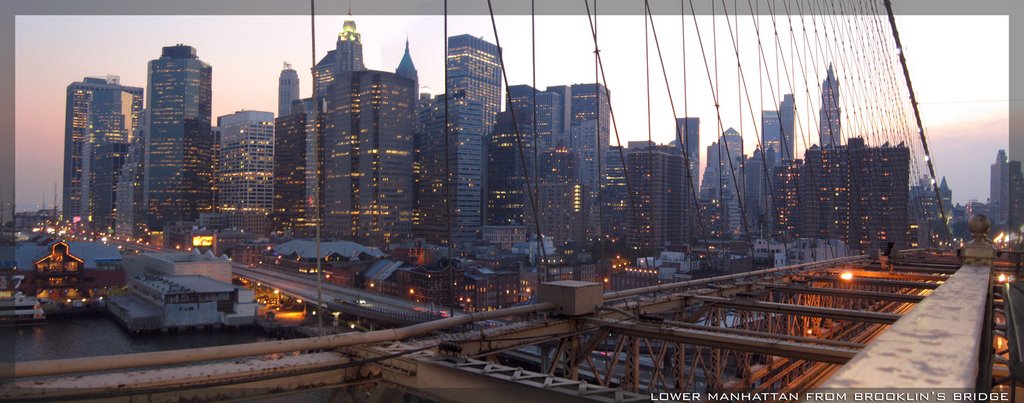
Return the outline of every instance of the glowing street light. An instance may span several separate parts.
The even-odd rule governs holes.
[[[852,272],[847,271],[840,274],[840,279],[844,280],[845,281],[849,281],[853,279],[853,277],[854,277]]]

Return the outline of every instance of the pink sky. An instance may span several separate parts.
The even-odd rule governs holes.
[[[242,109],[276,111],[277,79],[283,61],[290,62],[300,74],[303,98],[310,95],[309,17],[293,16],[20,16],[16,17],[16,123],[17,202],[20,209],[39,205],[44,194],[52,201],[53,183],[61,184],[65,86],[86,76],[120,75],[122,84],[145,87],[146,63],[159,56],[161,47],[181,43],[197,47],[198,57],[213,66],[213,118]],[[988,169],[998,149],[1006,148],[1008,135],[1008,16],[905,16],[897,18],[939,175],[948,177],[956,202],[988,198]],[[644,20],[639,16],[613,16],[600,18],[600,41],[622,141],[647,139],[647,113],[644,68]],[[369,69],[393,71],[401,58],[406,36],[409,40],[424,92],[437,93],[443,89],[443,34],[440,16],[355,16],[362,37],[365,63]],[[537,86],[594,82],[593,48],[586,16],[538,16]],[[746,100],[738,94],[734,52],[723,17],[718,17],[720,93],[723,125],[742,130],[748,154],[757,143]],[[713,102],[691,18],[687,18],[688,114],[701,117],[701,149],[715,140],[716,124]],[[530,34],[528,17],[499,17],[497,21],[512,84],[530,84]],[[679,117],[684,115],[679,17],[655,17]],[[652,138],[659,143],[673,140],[672,116],[652,41]],[[759,62],[751,16],[739,16],[740,53],[755,112],[762,109],[757,83]],[[451,18],[449,34],[469,33],[494,41],[487,15]],[[317,59],[332,47],[344,17],[326,16],[317,19]],[[817,115],[816,83],[812,82],[810,104],[800,83],[796,89],[798,112],[806,123],[805,110]],[[709,53],[712,17],[698,17]],[[763,109],[776,109],[767,84],[763,85]],[[797,138],[816,138],[816,127]],[[777,95],[790,90],[773,81]],[[761,17],[762,31],[767,31],[771,20]],[[824,58],[816,73],[824,78]],[[854,89],[842,82],[844,96]],[[775,39],[761,33],[766,46]],[[805,148],[804,140],[798,140],[797,149]]]

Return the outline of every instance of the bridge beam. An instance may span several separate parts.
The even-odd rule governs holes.
[[[850,348],[807,344],[774,338],[768,332],[759,337],[677,327],[667,324],[656,325],[635,321],[616,321],[600,319],[590,319],[589,322],[608,328],[619,334],[695,345],[754,353],[832,363],[843,364],[856,355],[859,350]]]
[[[889,324],[896,322],[902,316],[897,314],[878,312],[808,306],[739,299],[731,299],[715,297],[691,296],[689,298],[712,304],[717,307],[727,307],[765,312],[811,316],[831,319]]]
[[[849,280],[843,280],[835,276],[807,276],[802,279],[815,282],[846,283],[864,285],[886,286],[899,288],[922,289],[937,289],[941,284],[936,283],[894,280],[886,279],[855,277]]]
[[[762,283],[762,285],[772,291],[776,291],[799,294],[810,294],[851,298],[875,300],[884,300],[900,302],[916,303],[921,301],[926,297],[922,295],[867,291],[833,288],[815,287],[777,284],[769,283]]]

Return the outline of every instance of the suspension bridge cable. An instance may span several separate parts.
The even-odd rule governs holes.
[[[889,19],[892,35],[896,45],[896,50],[903,72],[909,97],[922,146],[926,156],[926,164],[931,178],[931,182],[939,208],[946,234],[950,241],[952,241],[952,233],[949,227],[945,209],[941,201],[942,197],[936,177],[933,163],[928,146],[927,139],[924,129],[921,116],[909,72],[905,55],[896,22],[891,0],[883,0]]]
[[[683,147],[684,143],[678,117],[675,106],[664,62],[663,54],[660,47],[660,43],[654,23],[649,2],[645,0],[645,27],[648,19],[650,22],[650,29],[654,39],[657,53],[659,59],[666,90],[673,116],[673,120],[676,130],[676,138],[679,145]],[[695,195],[696,191],[695,187],[690,179],[690,158],[685,148],[682,148],[682,153],[684,157],[684,162],[687,173],[687,188],[691,190]],[[707,236],[703,229],[703,225],[700,226],[706,248],[709,244]],[[694,204],[697,209],[698,218],[700,217],[699,206],[694,196]],[[650,110],[648,116],[648,126],[650,129]],[[647,70],[650,71],[649,60],[647,61]],[[650,148],[651,139],[649,135],[648,143]],[[648,100],[649,98],[649,89],[648,91]]]
[[[604,70],[603,63],[598,46],[596,24],[596,14],[591,21],[591,12],[589,2],[585,0],[584,2],[595,46],[594,52],[596,56],[598,68],[604,88],[608,105],[612,131],[615,135],[617,144],[619,144],[618,151],[623,167],[623,174],[627,189],[629,205],[634,217],[635,222],[639,222],[632,183],[630,179],[629,171],[617,125],[613,107],[610,102],[610,90],[607,83],[607,78]],[[595,92],[598,92],[597,87],[599,83],[595,83]],[[598,105],[600,105],[600,97],[597,93]]]
[[[536,228],[536,234],[541,245],[540,249],[541,259],[538,263],[538,271],[544,267],[546,279],[546,251],[543,245],[543,238],[535,190],[531,183],[531,176],[524,149],[522,138],[516,116],[515,110],[512,106],[512,100],[510,91],[506,91],[506,98],[509,106],[510,114],[515,133],[515,140],[522,168],[523,168],[527,194],[532,209],[532,213]],[[500,51],[501,47],[491,0],[487,0],[488,7],[493,31],[495,36],[495,45],[499,50],[498,57],[502,78],[506,89],[510,87],[504,62],[503,52]]]
[[[711,72],[699,27],[695,14],[693,18],[709,82],[716,111],[716,118],[719,129],[719,148],[718,172],[720,177],[722,169],[721,156],[721,149],[725,148],[726,157],[731,173],[734,190],[733,195],[736,199],[739,208],[742,227],[748,238],[748,246],[753,254],[753,243],[750,237],[749,229],[746,224],[746,214],[743,199],[740,194],[740,188],[737,179],[736,170],[733,163],[727,140],[722,132],[723,126],[721,115],[718,88],[712,80]],[[719,210],[722,214],[727,210],[723,200],[724,186],[720,179],[719,194],[720,192],[719,205]],[[713,32],[714,43],[717,43],[717,32]],[[716,65],[717,67],[717,45],[715,51]],[[717,80],[718,72],[716,67],[715,75]],[[692,0],[690,0],[691,11],[693,8]],[[726,234],[723,230],[722,237]],[[716,28],[713,20],[713,28]],[[725,213],[720,215],[724,217]]]
[[[450,145],[451,141],[449,106],[451,93],[448,78],[448,54],[449,50],[448,35],[448,0],[444,0],[443,4],[444,20],[444,78],[445,83],[444,106],[445,169],[446,185],[445,207],[447,218],[447,251],[446,270],[448,274],[448,280],[450,316],[455,317],[455,268],[452,263],[454,246],[453,241],[453,229],[452,218],[453,214],[451,202],[452,194],[452,181]]]

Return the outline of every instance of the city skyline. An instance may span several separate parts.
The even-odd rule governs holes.
[[[22,84],[16,90],[16,149],[19,209],[31,208],[46,191],[48,203],[53,182],[61,182],[60,156],[45,151],[45,146],[62,141],[63,88],[84,76],[119,75],[124,85],[143,86],[145,62],[158,57],[160,47],[181,43],[194,47],[214,69],[213,117],[241,110],[277,110],[277,79],[282,61],[291,62],[299,73],[301,98],[310,95],[308,28],[308,18],[294,17],[144,17],[157,36],[129,40],[125,53],[111,58],[80,58],[81,64],[52,63],[54,55],[74,56],[79,41],[96,41],[121,31],[97,29],[82,37],[54,39],[61,30],[43,29],[60,25],[68,29],[87,21],[128,17],[95,17],[68,19],[68,25],[52,24],[63,17],[17,17],[17,81],[39,82],[30,93]],[[929,27],[924,18],[898,17],[905,40],[908,58],[937,162],[937,176],[948,176],[955,203],[973,199],[984,200],[989,192],[985,182],[969,179],[987,173],[984,164],[970,164],[979,156],[987,162],[998,149],[1006,148],[1007,102],[962,102],[1006,99],[1002,64],[1003,52],[991,52],[985,65],[997,73],[984,75],[991,85],[972,84],[973,93],[949,82],[941,89],[932,84],[936,69],[963,67],[964,60],[951,60],[945,65],[927,64],[935,55],[934,42],[954,46],[941,40],[921,41],[925,31],[939,36],[942,32]],[[385,23],[381,17],[355,15],[366,48],[365,65],[371,69],[392,71],[405,51],[405,33],[391,28],[403,25],[410,32],[430,32],[438,35],[409,35],[411,56],[420,72],[421,92],[437,94],[443,86],[441,63],[442,36],[437,17],[404,17],[410,24]],[[593,50],[585,17],[538,17],[538,89],[551,85],[593,82],[593,57],[584,57]],[[230,52],[222,47],[235,41],[202,37],[202,30],[173,34],[161,31],[162,26],[193,19],[226,29],[245,27],[257,37],[259,24],[243,23],[248,19],[281,19],[297,29],[271,30],[300,46],[261,52],[256,63],[246,47],[232,46]],[[605,65],[623,143],[647,137],[636,128],[646,128],[645,105],[625,103],[645,91],[642,80],[631,83],[621,69],[623,64],[608,57]],[[518,37],[518,41],[503,40],[510,84],[529,84],[529,60],[529,34],[514,36],[524,29],[513,22],[529,17],[498,17],[498,27],[501,38]],[[699,150],[716,141],[716,114],[706,112],[710,98],[702,64],[688,66],[690,76],[689,115],[703,118]],[[673,140],[674,132],[663,84],[651,79],[653,141],[665,144]],[[626,52],[623,45],[644,41],[640,17],[602,17],[600,28],[612,26],[624,31],[640,27],[621,41],[601,39],[602,52],[606,55]],[[327,53],[341,29],[343,16],[317,17],[318,59]],[[984,30],[974,33],[996,39],[989,47],[1005,46],[1005,17],[972,17],[966,23]],[[745,106],[742,119],[734,110],[732,115],[722,112],[722,125],[743,130],[744,148],[750,155],[757,143],[751,117]],[[467,32],[494,41],[482,16],[453,17],[461,30],[448,32],[452,36]],[[559,22],[573,35],[582,36],[573,49],[545,43],[542,36],[557,28]],[[797,88],[798,119],[819,111]],[[553,68],[552,54],[577,59],[572,67]],[[678,32],[665,17],[655,17],[660,32]],[[801,137],[817,134],[806,129],[796,140],[798,151],[809,146]],[[672,88],[679,116],[683,116],[680,88]],[[669,79],[678,82],[681,76],[668,59]],[[763,110],[777,110],[778,100],[770,102],[766,93]],[[651,76],[660,79],[661,72],[652,58]],[[957,143],[967,140],[979,146],[964,150]],[[719,58],[727,63],[731,46],[719,45],[726,55]],[[718,91],[723,94],[736,93],[724,84]],[[667,37],[662,48],[675,49],[670,41]],[[824,78],[824,66],[818,66],[819,80]],[[692,49],[688,49],[686,57],[699,57]],[[223,19],[224,24],[211,24],[210,19]],[[777,99],[786,92],[774,87]],[[38,70],[28,68],[47,60]],[[45,55],[30,49],[48,49]],[[60,94],[53,94],[50,88],[60,88]],[[760,111],[755,111],[755,120],[760,121]],[[983,51],[959,47],[965,51]]]

